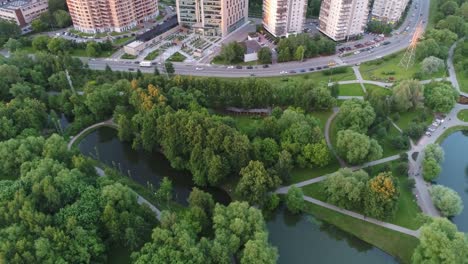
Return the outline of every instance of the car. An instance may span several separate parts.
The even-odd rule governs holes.
[[[431,137],[431,133],[430,132],[426,132],[425,134],[426,136]]]
[[[307,71],[305,69],[301,69],[301,70],[299,71],[303,73]]]
[[[281,71],[280,74],[286,74],[288,72],[284,71]]]
[[[233,66],[228,66],[227,69],[233,69],[235,67]]]
[[[432,132],[436,131],[436,128],[435,128],[431,126],[431,127],[428,128],[428,131]]]
[[[130,71],[134,71],[136,69],[132,68],[127,69]]]
[[[326,65],[322,67],[324,68],[322,69],[328,69],[330,67]]]
[[[139,61],[134,61],[134,64],[139,64],[141,62]]]
[[[251,73],[250,76],[257,76],[255,74]]]
[[[251,66],[247,66],[247,69],[253,69],[253,67]]]
[[[321,70],[323,68],[321,67],[317,67],[317,70]]]
[[[263,65],[263,68],[269,68],[269,66],[270,65],[267,64]]]
[[[291,70],[289,73],[293,74],[297,72],[295,70]]]
[[[243,67],[239,65],[238,66],[237,64],[236,69],[242,69]]]
[[[356,55],[361,53],[359,50],[357,51],[355,51],[354,54]]]
[[[388,45],[392,43],[390,41],[386,41],[382,43],[384,44],[382,45]]]
[[[201,67],[196,67],[196,70],[203,70],[203,68]]]
[[[315,71],[315,68],[309,68],[309,71]]]

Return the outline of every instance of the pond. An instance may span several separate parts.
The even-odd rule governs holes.
[[[158,152],[152,153],[141,151],[137,151],[132,148],[130,143],[120,142],[117,136],[117,132],[114,128],[102,127],[88,134],[79,144],[79,149],[83,154],[94,158],[106,164],[119,170],[125,175],[145,186],[152,185],[156,191],[159,186],[159,182],[163,177],[167,177],[172,181],[175,200],[182,204],[187,205],[187,199],[194,185],[190,173],[186,172],[177,171],[170,167],[170,163],[163,154]],[[230,202],[230,198],[228,194],[222,190],[217,188],[199,188],[211,193],[216,201],[226,205]]]
[[[452,134],[445,139],[441,145],[445,153],[445,158],[442,164],[442,172],[436,180],[437,183],[454,189],[461,197],[464,205],[464,209],[460,215],[456,216],[451,219],[458,227],[459,231],[468,232],[468,134],[460,131]]]
[[[313,217],[307,215],[299,216],[290,214],[283,208],[279,208],[267,222],[271,243],[278,248],[280,256],[279,263],[297,264],[308,263],[395,263],[397,262],[389,255],[369,244],[329,224],[319,221]],[[103,127],[87,135],[79,144],[79,148],[83,154],[90,156],[118,169],[139,183],[145,185],[150,183],[157,187],[160,179],[165,175],[172,180],[177,201],[187,205],[186,199],[193,186],[189,172],[182,172],[172,169],[167,159],[161,153],[150,153],[133,150],[130,144],[120,142],[117,137],[115,129]],[[226,204],[230,202],[229,196],[219,188],[204,189],[211,193],[217,201]]]

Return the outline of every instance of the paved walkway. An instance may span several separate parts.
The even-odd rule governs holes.
[[[339,109],[338,107],[334,107],[333,110],[333,114],[328,118],[326,123],[325,128],[324,134],[326,142],[328,147],[336,158],[340,164],[341,167],[346,167],[346,164],[339,156],[335,151],[332,144],[330,137],[330,127],[333,120],[335,118],[339,111]]]
[[[463,92],[460,90],[460,86],[456,77],[456,73],[455,68],[453,64],[453,59],[454,51],[457,45],[458,44],[463,41],[464,41],[464,38],[463,38],[454,43],[451,47],[449,51],[448,60],[447,58],[447,63],[449,74],[449,78],[448,78],[452,85],[453,86],[454,86],[459,93],[467,97],[468,97],[468,93]]]
[[[69,150],[73,146],[76,140],[86,133],[99,127],[103,127],[104,126],[117,128],[117,125],[112,121],[114,120],[110,119],[99,123],[97,123],[88,127],[83,130],[78,134],[71,139],[68,144],[67,147]]]
[[[346,100],[355,99],[364,100],[364,96],[338,96],[337,99],[342,100]]]
[[[77,135],[71,139],[67,147],[70,150],[76,140],[89,131],[90,131],[99,127],[106,126],[117,128],[117,124],[114,123],[112,119],[111,119],[92,125],[88,127],[83,130]],[[143,197],[131,189],[137,196],[137,201],[139,205],[145,204],[154,212],[157,219],[160,220],[161,218],[161,211]],[[95,166],[96,173],[97,173],[99,177],[102,177],[106,175],[104,170],[102,168]]]
[[[342,81],[336,82],[341,85],[350,84],[370,84],[378,86],[385,88],[391,88],[394,84],[395,83],[385,82],[376,81],[366,80],[345,80],[347,81]],[[429,83],[433,81],[445,81],[449,79],[450,78],[435,78],[433,79],[420,81],[421,84],[425,84]],[[330,86],[334,84],[332,83],[327,84]]]
[[[355,75],[357,79],[358,82],[359,80],[359,83],[365,95],[367,92],[363,82],[363,78],[360,72],[359,67],[360,66],[353,66],[352,68]]]

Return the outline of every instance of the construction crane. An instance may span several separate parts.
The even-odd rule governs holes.
[[[407,69],[412,66],[413,66],[415,58],[415,54],[416,48],[418,41],[422,34],[424,30],[423,29],[423,24],[421,21],[417,26],[414,33],[412,38],[410,44],[406,50],[399,64],[399,66],[403,67],[403,68]]]

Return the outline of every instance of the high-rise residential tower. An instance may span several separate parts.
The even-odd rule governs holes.
[[[154,18],[158,15],[158,4],[157,0],[67,0],[67,3],[69,10],[75,29],[89,33],[93,33],[113,31],[119,32],[128,30],[147,20]]]
[[[373,19],[375,19],[386,22],[390,23],[394,23],[398,21],[401,17],[401,16],[405,9],[409,1],[410,0],[374,0],[372,11],[372,15]]]
[[[319,18],[319,30],[334,40],[337,41],[345,40],[351,37],[357,36],[363,33],[366,27],[369,11],[369,0],[323,0],[321,7]]]
[[[307,0],[263,0],[263,25],[266,30],[276,37],[286,36],[289,34],[295,34],[303,32],[306,17],[307,5]]]
[[[176,0],[176,6],[179,24],[193,30],[193,31],[202,35],[213,36],[225,36],[232,32],[246,23],[248,18],[248,0]]]

